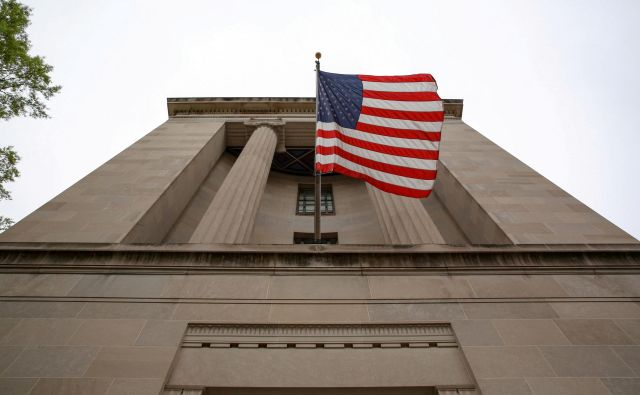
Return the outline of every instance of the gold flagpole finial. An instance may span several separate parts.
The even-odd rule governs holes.
[[[320,52],[316,52],[315,54],[315,58],[318,60],[320,60],[321,56],[322,56]]]

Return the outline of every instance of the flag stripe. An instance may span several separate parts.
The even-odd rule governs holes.
[[[371,90],[363,90],[363,98],[369,98],[385,100],[410,101],[441,101],[440,97],[438,96],[436,92],[387,92]]]
[[[440,131],[442,127],[442,122],[426,122],[397,119],[393,119],[363,114],[361,114],[358,122],[363,122],[369,124],[391,128],[416,130],[431,131]]]
[[[367,150],[357,146],[345,143],[339,139],[333,138],[317,137],[315,146],[329,148],[337,146],[354,155],[382,163],[409,168],[419,169],[436,170],[437,160],[433,159],[426,159],[406,157],[399,156]]]
[[[441,132],[428,132],[420,130],[400,129],[373,125],[360,122],[356,124],[356,130],[381,135],[401,138],[414,139],[420,139],[434,141],[439,141],[441,136]]]
[[[369,90],[391,92],[436,92],[437,87],[435,82],[374,82],[362,81],[364,91],[365,90]]]
[[[335,130],[318,130],[317,135],[318,139],[322,138],[327,139],[337,139],[347,144],[364,149],[392,156],[421,159],[438,159],[439,152],[435,150],[415,149],[390,146],[366,141],[346,136]]]
[[[443,111],[443,105],[441,101],[400,101],[376,99],[364,97],[362,101],[362,106],[385,109],[408,111]]]
[[[411,197],[427,197],[430,193],[436,177],[442,126],[444,121],[443,102],[437,94],[437,84],[430,74],[420,74],[397,76],[346,75],[320,72],[318,100],[318,112],[316,130],[316,170],[322,172],[337,172],[363,180],[384,191]]]
[[[377,180],[402,187],[414,189],[430,189],[433,185],[434,180],[428,180],[405,177],[391,174],[366,167],[350,161],[347,159],[337,155],[327,155],[317,154],[317,158],[316,160],[320,165],[331,164],[339,165],[345,168],[370,177]]]
[[[385,145],[406,148],[437,150],[439,149],[439,141],[434,141],[427,139],[402,138],[402,137],[384,135],[369,133],[365,131],[356,130],[342,127],[335,122],[329,123],[317,122],[317,130],[330,131],[335,130],[346,136],[362,140]],[[418,133],[425,134],[425,132],[419,131]]]
[[[434,78],[429,74],[413,74],[415,75],[395,76],[382,76],[362,75],[358,75],[358,77],[361,81],[378,82],[435,82]]]
[[[434,160],[434,170],[419,169],[410,167],[401,166],[380,162],[356,155],[344,150],[338,146],[329,147],[322,145],[318,145],[316,153],[323,155],[338,155],[352,162],[360,165],[387,173],[394,174],[406,177],[421,179],[435,179],[436,173]]]
[[[317,168],[320,172],[324,173],[337,172],[348,176],[354,178],[360,179],[383,191],[399,195],[415,198],[427,198],[431,193],[431,189],[426,190],[422,190],[402,187],[377,180],[367,175],[355,172],[355,171],[345,168],[337,164],[328,164],[324,165],[318,165]]]
[[[433,122],[444,121],[444,113],[441,111],[426,112],[414,111],[406,111],[383,109],[363,106],[361,109],[361,114],[370,115],[385,118],[426,122]]]

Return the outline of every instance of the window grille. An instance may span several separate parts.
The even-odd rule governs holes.
[[[302,184],[298,186],[298,194],[296,215],[314,215],[315,207],[315,187],[311,184]],[[322,185],[321,190],[321,196],[320,200],[321,204],[321,215],[330,215],[335,214],[335,208],[331,185]]]

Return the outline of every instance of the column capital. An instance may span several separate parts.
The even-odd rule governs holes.
[[[285,128],[286,122],[279,118],[253,118],[248,121],[244,121],[244,125],[250,128],[254,128],[251,130],[251,134],[260,127],[266,127],[274,131],[277,137],[276,152],[286,152],[285,137]]]
[[[274,128],[285,126],[286,122],[279,118],[252,118],[248,121],[243,122],[247,126],[255,126],[253,127],[266,126]]]

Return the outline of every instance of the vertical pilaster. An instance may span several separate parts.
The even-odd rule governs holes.
[[[277,136],[273,129],[267,126],[259,126],[253,133],[219,189],[189,241],[195,243],[209,243],[244,244],[248,242],[253,228],[256,214],[264,191],[277,142]]]
[[[444,240],[424,207],[418,199],[400,196],[388,193],[380,190],[367,184],[367,189],[376,211],[386,243],[393,244],[445,244]]]

